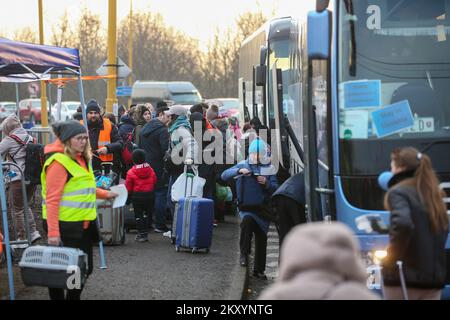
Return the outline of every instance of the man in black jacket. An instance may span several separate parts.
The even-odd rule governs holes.
[[[164,156],[169,147],[169,142],[170,138],[167,126],[171,118],[164,112],[170,109],[166,106],[160,106],[157,110],[157,118],[153,119],[144,126],[140,133],[139,148],[144,150],[146,154],[146,162],[150,164],[157,176],[157,182],[154,193],[155,201],[155,206],[154,210],[155,232],[162,233],[169,231],[169,229],[166,225],[165,216],[167,205],[168,178],[164,171]]]
[[[123,147],[123,141],[118,132],[117,127],[112,124],[108,119],[104,119],[100,114],[100,107],[96,100],[90,100],[87,105],[86,110],[86,116],[88,124],[89,138],[92,151],[94,155],[92,162],[93,170],[101,170],[101,162],[113,162],[114,158],[114,154],[121,154]]]

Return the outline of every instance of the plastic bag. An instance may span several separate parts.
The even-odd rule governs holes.
[[[185,170],[184,173],[179,176],[172,186],[171,193],[171,197],[173,202],[178,202],[182,198],[192,197],[196,197],[203,198],[203,189],[206,182],[204,178],[199,177],[195,171],[195,174],[189,173]]]

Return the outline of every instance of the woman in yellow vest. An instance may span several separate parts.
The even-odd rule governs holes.
[[[57,139],[54,143],[45,147],[46,160],[41,176],[43,205],[42,210],[44,222],[44,227],[48,233],[48,244],[52,246],[60,246],[71,247],[80,249],[88,255],[88,275],[92,274],[93,268],[92,246],[94,242],[98,241],[98,233],[95,221],[97,217],[96,210],[96,199],[111,199],[118,196],[114,193],[106,190],[97,189],[95,179],[91,165],[91,149],[89,143],[89,139],[86,128],[76,121],[68,121],[54,124],[53,129]],[[49,295],[52,300],[79,300],[83,288],[68,290],[66,295],[63,289],[49,288]]]

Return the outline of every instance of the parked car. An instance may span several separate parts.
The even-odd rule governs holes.
[[[41,123],[41,100],[39,99],[26,99],[19,102],[19,117],[22,122]],[[47,101],[47,110],[49,110],[49,104]]]
[[[54,104],[51,111],[52,116],[51,117],[51,122],[59,121],[59,120],[63,121],[67,121],[72,119],[73,114],[77,112],[77,108],[81,105],[79,101],[64,101],[66,102],[61,102],[61,117],[62,118],[58,119],[57,112],[57,103]]]
[[[0,112],[5,113],[9,114],[8,115],[16,113],[17,109],[17,105],[16,102],[0,102]]]
[[[217,98],[213,99],[209,99],[205,101],[210,106],[214,104],[218,106],[219,108],[219,115],[221,116],[225,116],[229,117],[236,116],[239,114],[239,108],[240,104],[239,99],[231,98]]]

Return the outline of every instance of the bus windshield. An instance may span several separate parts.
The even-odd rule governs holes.
[[[450,0],[357,0],[340,0],[339,5],[338,31],[339,55],[338,67],[339,115],[339,127],[341,174],[352,175],[375,175],[388,168],[390,152],[396,147],[405,146],[413,146],[419,149],[436,140],[450,140]],[[440,144],[429,152],[437,171],[450,172],[450,163],[443,160],[450,149],[449,144]]]

